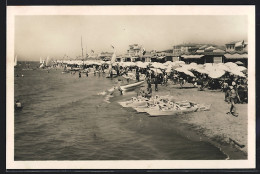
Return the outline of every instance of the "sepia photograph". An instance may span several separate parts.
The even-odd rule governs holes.
[[[14,169],[67,169],[114,168],[118,169],[141,168],[147,169],[206,168],[255,168],[255,162],[255,22],[254,6],[133,6],[36,7],[11,6],[7,10],[7,168]]]

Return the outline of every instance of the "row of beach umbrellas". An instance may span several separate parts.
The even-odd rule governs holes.
[[[210,63],[200,64],[193,63],[187,64],[186,65],[184,61],[176,61],[174,62],[168,61],[164,63],[154,62],[143,62],[139,61],[135,62],[116,62],[112,63],[109,61],[82,61],[74,60],[72,61],[67,60],[63,61],[56,61],[59,63],[75,64],[80,65],[86,64],[87,65],[94,65],[111,64],[114,66],[130,67],[134,67],[145,68],[150,67],[150,69],[157,73],[162,73],[162,70],[168,73],[172,72],[173,71],[181,72],[189,76],[194,77],[196,76],[192,72],[197,72],[201,74],[206,74],[210,77],[215,79],[218,78],[222,77],[225,73],[229,73],[238,76],[242,77],[246,77],[245,73],[247,70],[247,68],[243,66],[239,66],[238,64],[231,62],[214,64]]]

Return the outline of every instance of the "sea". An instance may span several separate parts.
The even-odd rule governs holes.
[[[20,64],[15,68],[14,87],[15,100],[19,100],[23,106],[23,110],[16,110],[14,116],[14,126],[15,130],[14,143],[14,161],[39,160],[145,160],[223,160],[229,157],[218,147],[207,141],[204,141],[192,131],[187,132],[188,128],[180,122],[180,118],[175,116],[163,117],[150,117],[145,113],[138,113],[131,108],[124,108],[117,102],[129,99],[136,95],[136,90],[128,92],[121,96],[119,92],[115,92],[111,95],[106,91],[112,88],[118,82],[116,78],[112,79],[106,78],[105,75],[100,75],[89,74],[88,78],[84,73],[80,79],[78,73],[73,74],[69,73],[62,74],[62,69],[51,69],[47,70],[36,68],[40,64],[37,62],[17,62]],[[34,70],[25,69],[29,66],[36,69]]]

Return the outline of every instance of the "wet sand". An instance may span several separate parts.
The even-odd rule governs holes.
[[[185,124],[187,124],[184,129],[190,132],[194,131],[202,137],[199,138],[204,138],[208,141],[217,146],[223,149],[223,151],[228,151],[228,153],[232,154],[232,158],[236,159],[243,158],[243,159],[247,158],[247,147],[248,127],[247,104],[236,104],[238,115],[240,116],[236,117],[230,114],[226,114],[230,108],[230,104],[224,101],[224,93],[219,90],[210,90],[206,89],[203,91],[199,91],[190,84],[185,84],[181,90],[180,85],[174,85],[170,82],[168,82],[168,87],[164,86],[158,85],[159,91],[156,92],[154,89],[154,85],[152,85],[153,95],[170,95],[175,97],[176,101],[180,101],[185,100],[191,101],[202,104],[211,104],[211,107],[209,111],[194,112],[194,113],[183,115],[178,115],[183,119],[179,119]]]

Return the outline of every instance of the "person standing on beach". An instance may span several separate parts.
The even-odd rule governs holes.
[[[148,86],[147,91],[147,93],[145,93],[145,97],[149,99],[152,97],[152,88]]]
[[[155,91],[158,91],[158,74],[156,74],[155,77],[154,81],[155,85]]]
[[[113,73],[112,69],[109,71],[110,75],[111,80],[113,77]]]
[[[89,73],[88,69],[86,69],[86,77],[88,77],[88,73]]]
[[[229,101],[228,96],[229,98],[228,93],[229,95],[228,83],[227,82],[223,82],[223,84],[222,89],[225,94],[225,101],[228,102]]]
[[[101,72],[101,66],[99,66],[98,69],[98,75],[100,78]]]
[[[140,79],[139,76],[140,78],[139,74],[139,73],[140,72],[136,71],[136,79],[139,83]]]
[[[81,78],[81,72],[79,70],[79,78]]]
[[[166,86],[167,86],[168,78],[167,73],[165,73],[164,76],[164,80],[163,84]]]
[[[237,97],[237,93],[234,88],[233,86],[230,86],[231,91],[230,92],[231,96],[230,97],[230,104],[231,102],[230,112],[233,116],[237,117],[238,115],[237,111],[236,113],[235,101]]]

